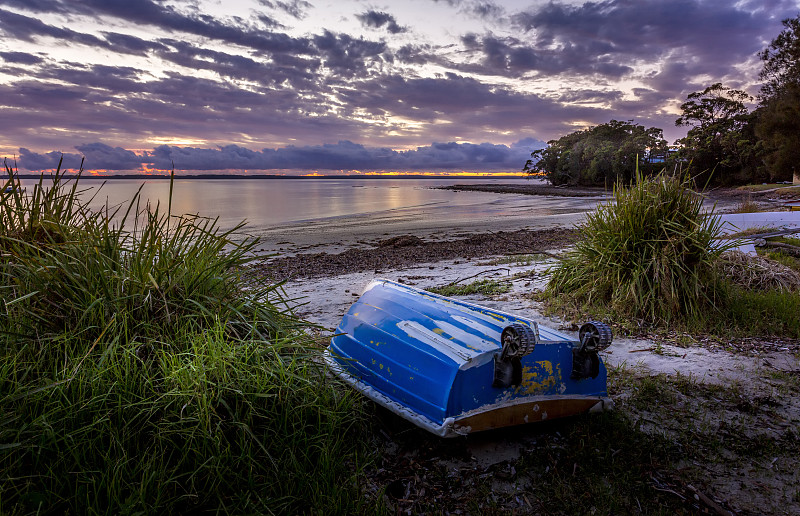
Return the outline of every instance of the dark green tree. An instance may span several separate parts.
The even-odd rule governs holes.
[[[677,158],[690,164],[690,172],[701,181],[726,184],[751,181],[758,172],[760,151],[753,127],[755,116],[749,113],[745,103],[753,100],[752,96],[743,91],[725,87],[720,83],[716,83],[699,92],[692,92],[681,106],[682,114],[675,122],[677,126],[690,126],[687,136],[677,142],[681,147]]]
[[[756,135],[760,138],[765,149],[764,159],[771,181],[789,180],[800,171],[800,106],[800,15],[794,18],[783,20],[784,29],[759,55],[764,63],[760,78],[765,81],[759,96],[761,103],[760,114],[756,129]]]
[[[646,174],[661,168],[664,164],[654,164],[647,159],[650,154],[663,154],[666,150],[667,144],[663,137],[663,130],[656,128],[646,128],[631,121],[625,122],[614,120],[585,130],[573,132],[559,139],[548,142],[548,147],[533,152],[523,168],[524,172],[531,175],[542,174],[554,185],[613,186],[618,180],[629,184],[635,176],[637,167]]]
[[[784,29],[759,56],[763,62],[763,67],[759,77],[765,81],[761,89],[760,98],[762,102],[781,95],[783,91],[789,87],[800,85],[800,14],[797,17],[783,20]]]

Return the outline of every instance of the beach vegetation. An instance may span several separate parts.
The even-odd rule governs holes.
[[[426,289],[430,292],[445,296],[462,296],[479,294],[487,296],[508,293],[511,289],[511,284],[507,281],[501,281],[489,279],[483,279],[465,284],[451,283],[441,286]]]
[[[795,270],[774,261],[751,259],[741,253],[729,252],[738,240],[721,240],[719,219],[702,211],[702,198],[690,190],[686,181],[660,175],[641,179],[629,188],[617,186],[612,200],[588,215],[586,222],[580,229],[582,236],[556,267],[542,296],[552,309],[573,316],[582,311],[613,320],[629,330],[644,326],[668,329],[678,327],[724,335],[745,333],[800,338],[800,277]]]
[[[77,176],[68,181],[60,170],[23,190],[12,169],[6,165],[8,191],[0,204],[0,340],[0,512],[7,514],[48,513],[171,513],[186,512],[263,513],[353,513],[363,504],[355,479],[367,454],[356,437],[364,428],[358,398],[324,374],[318,349],[302,330],[304,324],[291,314],[278,285],[242,285],[241,274],[257,241],[235,237],[238,228],[223,232],[214,219],[171,213],[171,207],[145,204],[137,193],[127,205],[95,211],[88,208]]]
[[[760,93],[759,121],[756,127],[756,133],[763,141],[765,149],[764,160],[771,176],[777,180],[791,180],[800,173],[800,84],[800,14],[795,17],[783,20],[784,30],[758,55],[764,64],[759,77],[765,81]]]
[[[796,271],[800,272],[800,258],[789,255],[780,250],[771,250],[764,253],[764,256],[771,260],[784,265]]]
[[[726,87],[718,82],[701,91],[690,93],[681,107],[681,116],[675,121],[675,125],[689,127],[687,135],[676,142],[679,149],[674,159],[686,163],[687,171],[694,176],[696,183],[702,186],[709,184],[739,184],[762,179],[762,146],[755,134],[755,124],[758,114],[748,112],[747,104],[754,99],[746,92]]]
[[[548,181],[555,185],[603,186],[610,189],[617,183],[627,184],[634,180],[638,169],[643,174],[648,175],[659,170],[664,165],[653,162],[647,158],[652,155],[665,156],[667,149],[667,143],[663,136],[663,131],[654,127],[646,128],[631,121],[626,122],[613,120],[607,123],[571,133],[559,139],[548,142],[548,147],[534,151],[522,171],[532,176],[543,172]]]
[[[480,265],[504,265],[527,266],[538,263],[548,262],[554,258],[546,253],[526,253],[524,254],[513,254],[496,258],[485,262],[480,263]]]
[[[628,188],[618,183],[611,201],[600,205],[596,211],[589,213],[581,231],[582,237],[555,268],[544,294],[551,297],[569,296],[582,303],[606,305],[615,313],[657,324],[668,324],[675,320],[690,320],[699,318],[716,303],[716,293],[707,286],[713,284],[714,262],[726,247],[713,244],[720,233],[720,224],[717,219],[705,216],[702,207],[703,199],[688,189],[685,181],[661,174],[650,178],[639,176],[637,182]]]
[[[737,203],[733,210],[733,213],[755,213],[763,211],[757,202],[748,197],[747,199],[744,199]]]

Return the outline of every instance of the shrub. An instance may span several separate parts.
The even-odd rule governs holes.
[[[616,313],[657,324],[699,318],[705,308],[713,306],[715,298],[713,265],[725,246],[714,246],[720,227],[718,219],[706,215],[702,209],[703,199],[689,190],[686,182],[662,174],[648,179],[640,177],[629,189],[617,184],[612,200],[588,215],[585,224],[580,228],[581,238],[555,270],[545,292],[546,297],[565,295],[581,303],[608,306]]]

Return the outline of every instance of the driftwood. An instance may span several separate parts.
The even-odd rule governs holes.
[[[717,503],[701,491],[695,487],[691,485],[686,485],[687,489],[692,493],[693,493],[696,499],[701,502],[709,508],[714,511],[715,514],[719,516],[735,516],[734,513],[724,508]]]

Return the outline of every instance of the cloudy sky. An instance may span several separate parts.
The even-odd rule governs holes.
[[[771,0],[610,0],[595,2],[520,0],[405,0],[396,2],[303,0],[0,0],[0,112],[4,129],[0,135],[0,155],[16,157],[21,171],[51,168],[63,152],[69,167],[85,155],[87,168],[111,171],[168,169],[204,171],[226,169],[262,173],[398,170],[418,171],[519,172],[531,150],[572,131],[616,119],[663,128],[670,142],[686,133],[673,125],[685,96],[715,82],[757,93],[760,65],[757,54],[782,30],[781,20],[800,13],[799,1]]]

